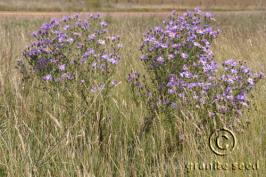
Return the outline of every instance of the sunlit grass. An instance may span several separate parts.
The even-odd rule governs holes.
[[[217,156],[211,152],[208,146],[208,135],[204,133],[200,136],[195,137],[192,131],[194,124],[190,121],[184,122],[183,129],[185,133],[183,151],[178,150],[172,137],[167,136],[167,130],[163,124],[162,117],[158,115],[151,131],[143,137],[139,138],[139,128],[143,123],[145,115],[145,105],[141,104],[137,106],[132,101],[132,97],[129,93],[126,81],[127,74],[134,68],[141,69],[141,65],[138,59],[140,54],[138,50],[143,32],[161,22],[162,17],[136,17],[107,17],[108,22],[112,22],[111,27],[112,31],[121,35],[121,40],[124,44],[122,59],[115,77],[121,81],[114,92],[110,104],[109,116],[105,117],[104,133],[106,134],[102,147],[99,146],[98,127],[98,117],[88,117],[87,112],[80,112],[81,100],[73,89],[71,93],[72,98],[71,102],[67,102],[59,91],[56,97],[52,97],[36,86],[39,81],[35,80],[30,86],[27,92],[23,92],[19,80],[20,76],[15,68],[17,59],[21,52],[31,39],[31,32],[36,30],[42,22],[48,20],[44,18],[29,20],[31,19],[0,18],[0,164],[0,169],[9,176],[92,176],[163,176],[221,176],[262,176],[266,173],[265,168],[266,133],[265,129],[266,123],[265,119],[266,109],[266,83],[263,79],[254,92],[253,104],[250,110],[244,114],[243,119],[250,119],[250,124],[245,129],[236,131],[237,145],[235,150],[230,156],[222,157]],[[223,32],[214,44],[217,61],[220,62],[231,57],[245,61],[256,71],[266,72],[266,36],[265,31],[266,13],[259,14],[219,15],[217,20]],[[260,164],[259,171],[243,171],[239,170],[233,171],[202,171],[198,170],[187,172],[184,165],[189,162],[205,162],[218,161],[222,163],[241,162],[253,162],[258,160]],[[98,109],[92,105],[87,111]]]

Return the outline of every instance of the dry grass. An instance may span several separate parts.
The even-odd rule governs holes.
[[[101,176],[105,177],[112,176],[163,176],[205,176],[235,176],[239,177],[252,176],[259,176],[263,177],[266,172],[265,166],[266,132],[265,128],[266,124],[265,118],[266,110],[266,80],[261,81],[254,93],[254,104],[249,112],[244,113],[243,119],[249,119],[251,123],[245,129],[235,132],[238,142],[235,150],[230,156],[220,157],[213,154],[207,144],[208,136],[204,134],[200,137],[195,137],[191,131],[194,127],[190,121],[184,124],[185,137],[183,151],[177,151],[174,146],[176,142],[167,135],[167,130],[163,124],[162,119],[159,115],[150,133],[140,140],[138,136],[138,128],[143,122],[145,113],[144,109],[145,105],[137,107],[132,102],[125,79],[128,72],[133,68],[140,68],[138,48],[144,31],[153,26],[160,23],[162,17],[154,16],[115,16],[105,18],[112,22],[111,29],[121,35],[124,46],[122,61],[119,66],[117,77],[122,82],[113,94],[110,114],[105,131],[109,134],[102,149],[98,146],[97,125],[84,113],[79,112],[79,98],[75,96],[75,91],[73,91],[72,109],[67,110],[62,106],[66,104],[59,92],[56,98],[52,98],[44,91],[35,88],[33,84],[29,89],[28,94],[23,93],[19,84],[19,74],[15,70],[16,61],[21,51],[30,40],[30,32],[35,31],[46,18],[37,18],[33,19],[5,17],[0,17],[0,130],[0,172],[10,177],[33,176],[56,176],[60,177],[73,176]],[[266,14],[262,12],[258,14],[219,14],[217,20],[223,32],[214,44],[217,61],[221,61],[229,57],[238,58],[247,62],[254,70],[266,72],[266,45],[265,41],[266,35]],[[242,162],[253,162],[259,160],[259,170],[235,170],[205,171],[197,170],[188,172],[183,165],[189,162],[206,162],[217,161],[221,163]],[[173,148],[172,152],[168,150],[169,146]]]

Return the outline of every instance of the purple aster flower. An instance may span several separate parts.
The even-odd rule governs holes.
[[[94,70],[95,68],[96,70],[97,64],[96,62],[92,62],[91,66]]]
[[[164,58],[160,56],[155,60],[161,64],[165,63],[164,62]]]
[[[44,81],[49,81],[53,80],[53,78],[51,74],[49,74],[45,76],[42,78]]]
[[[60,65],[59,64],[59,69],[60,71],[64,71],[66,69],[66,65],[64,64]]]
[[[114,59],[115,58],[112,58],[108,59],[109,62],[115,65],[118,64],[118,60]]]
[[[41,27],[40,29],[46,32],[52,28],[53,26],[49,23],[44,23]]]
[[[249,73],[250,71],[251,70],[247,67],[242,65],[240,68],[242,73],[243,72],[245,74]]]
[[[49,62],[54,64],[58,63],[58,60],[57,60],[53,58],[49,59]]]
[[[128,77],[128,81],[131,82],[134,80],[137,80],[139,78],[140,74],[137,72],[133,72],[129,74]]]
[[[74,78],[72,74],[70,73],[63,73],[60,78],[61,81],[68,80],[73,80]]]
[[[118,81],[116,80],[112,80],[111,83],[112,86],[117,86],[118,85]]]
[[[264,73],[262,72],[257,72],[259,73],[255,73],[254,77],[255,75],[255,78],[260,79],[264,78]]]
[[[103,21],[99,23],[101,24],[100,25],[103,27],[107,27],[108,23],[107,25],[107,22]]]
[[[202,47],[201,44],[200,44],[197,42],[193,42],[194,46],[201,48]]]
[[[161,48],[166,49],[168,48],[168,45],[166,44],[161,44]]]
[[[97,84],[93,86],[92,87],[90,91],[93,93],[100,92],[105,88],[105,84],[101,83],[102,84]]]
[[[242,90],[236,97],[237,100],[241,102],[245,102],[246,100],[246,96],[247,96],[245,92],[245,91]]]
[[[94,33],[88,36],[88,40],[91,41],[96,39],[96,34]]]
[[[33,32],[32,35],[33,37],[37,38],[38,37],[38,33],[37,32]]]
[[[73,38],[69,38],[68,37],[67,42],[72,43],[74,42],[74,39]]]
[[[40,58],[37,62],[35,68],[37,70],[42,70],[46,68],[48,64],[49,60],[48,60],[45,58]]]
[[[112,42],[119,40],[119,36],[111,36],[110,38]]]
[[[192,78],[193,76],[193,74],[188,71],[184,71],[180,73],[180,76],[183,78]]]
[[[223,65],[224,64],[226,66],[230,66],[234,67],[237,66],[237,62],[235,60],[231,59],[224,61]]]
[[[230,72],[233,74],[237,74],[239,72],[235,69],[230,69]]]
[[[248,80],[247,80],[249,85],[254,86],[254,82],[253,78],[248,78]]]
[[[110,57],[107,55],[105,54],[100,57],[105,60],[109,60]]]
[[[84,46],[85,45],[79,42],[77,44],[77,48],[80,49],[82,49]]]
[[[181,57],[184,59],[187,59],[188,58],[188,54],[186,53],[181,53]]]
[[[106,44],[105,40],[100,39],[96,42],[101,45],[105,45]]]
[[[59,43],[63,43],[66,39],[67,37],[65,33],[59,33],[57,37],[58,37],[58,39]]]
[[[64,30],[67,30],[71,27],[69,25],[65,25],[64,28]]]
[[[143,61],[144,61],[148,60],[148,56],[147,55],[143,55],[139,58]]]
[[[167,87],[172,87],[177,86],[178,82],[177,81],[176,75],[172,74],[171,74],[168,76],[168,80]]]
[[[67,22],[70,18],[69,16],[65,16],[61,19],[63,22]]]
[[[171,95],[176,93],[176,90],[172,89],[168,89],[168,94],[170,94]]]
[[[168,57],[169,60],[172,60],[176,57],[172,54],[169,54]]]

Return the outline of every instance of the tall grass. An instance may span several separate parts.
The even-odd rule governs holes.
[[[121,62],[115,77],[121,81],[112,95],[108,115],[104,119],[104,127],[103,131],[106,136],[101,147],[99,144],[99,134],[98,113],[94,117],[88,116],[90,111],[100,110],[92,101],[85,112],[80,112],[80,108],[84,105],[74,88],[70,91],[71,100],[65,100],[61,93],[57,92],[56,97],[52,97],[44,90],[37,87],[39,81],[35,80],[27,89],[22,89],[19,81],[20,75],[15,68],[17,59],[21,51],[30,40],[30,33],[38,28],[41,23],[48,19],[42,18],[32,20],[28,19],[0,18],[0,138],[0,171],[7,176],[63,176],[122,176],[170,176],[244,176],[262,176],[266,173],[265,168],[266,130],[265,111],[266,87],[265,80],[261,81],[254,93],[253,105],[250,111],[244,113],[243,119],[249,119],[251,124],[236,132],[237,142],[236,148],[230,156],[222,157],[217,156],[211,152],[208,146],[208,134],[202,134],[195,137],[193,131],[193,123],[189,121],[181,122],[184,132],[182,152],[176,145],[175,137],[171,137],[163,125],[163,119],[160,115],[156,116],[153,126],[149,133],[140,139],[139,134],[139,128],[143,123],[145,116],[145,106],[142,102],[137,106],[131,101],[133,97],[129,94],[126,80],[127,74],[134,68],[142,69],[138,59],[140,54],[138,50],[143,32],[155,25],[160,23],[162,17],[146,17],[142,16],[132,17],[106,17],[108,21],[112,22],[111,30],[121,35],[121,40],[124,44]],[[225,15],[219,15],[217,21],[221,21],[222,34],[215,42],[215,51],[216,57],[220,62],[229,57],[240,58],[255,70],[266,72],[266,60],[265,27],[266,13],[259,14]],[[213,161],[226,162],[253,162],[258,160],[260,164],[259,170],[213,171],[205,171],[197,170],[188,172],[184,165],[189,162],[209,162]],[[101,94],[96,98],[101,100]]]

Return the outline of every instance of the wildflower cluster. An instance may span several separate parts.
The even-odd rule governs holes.
[[[249,68],[242,64],[233,60],[228,60],[223,63],[222,77],[217,73],[218,67],[214,59],[214,54],[211,48],[211,44],[218,35],[221,30],[210,27],[215,20],[212,14],[203,12],[197,8],[193,11],[187,12],[180,16],[173,12],[171,16],[163,22],[163,25],[154,28],[146,33],[141,48],[142,55],[140,58],[150,75],[152,84],[148,85],[145,83],[140,82],[141,75],[135,71],[135,73],[129,75],[128,80],[131,84],[134,93],[141,93],[142,99],[146,93],[146,99],[152,99],[149,97],[155,97],[157,107],[153,105],[147,105],[157,109],[156,111],[170,112],[187,105],[193,105],[202,110],[206,110],[213,115],[223,114],[230,115],[241,114],[241,109],[248,104],[247,95],[255,85],[259,79],[263,77],[262,73],[253,73]]]
[[[213,39],[217,37],[219,30],[215,30],[208,25],[215,20],[211,14],[201,12],[198,8],[194,11],[185,13],[183,16],[177,16],[175,11],[165,22],[163,26],[156,27],[145,35],[145,39],[141,48],[142,53],[141,60],[144,62],[147,69],[153,77],[152,79],[156,86],[160,96],[159,102],[167,106],[176,104],[176,100],[181,99],[186,99],[185,92],[189,90],[190,94],[194,95],[194,98],[200,101],[206,96],[208,91],[213,84],[214,76],[217,67],[216,63],[213,59],[213,53],[210,46]]]
[[[213,100],[215,107],[215,112],[218,112],[222,114],[233,115],[241,115],[242,113],[241,109],[249,105],[248,95],[253,88],[259,80],[263,78],[264,75],[261,72],[257,73],[252,72],[249,68],[242,63],[237,61],[230,59],[223,62],[223,74],[217,80],[217,85],[216,89],[219,91],[215,94]]]
[[[32,70],[38,76],[44,81],[55,83],[62,83],[76,81],[90,86],[92,91],[103,89],[107,83],[112,85],[112,81],[109,80],[115,69],[115,67],[118,63],[120,59],[119,54],[119,50],[121,47],[119,36],[113,36],[108,33],[108,24],[98,14],[85,17],[80,17],[79,15],[69,16],[65,16],[60,19],[53,19],[48,23],[44,23],[39,30],[33,33],[33,36],[35,40],[23,53],[24,59],[26,59]]]

